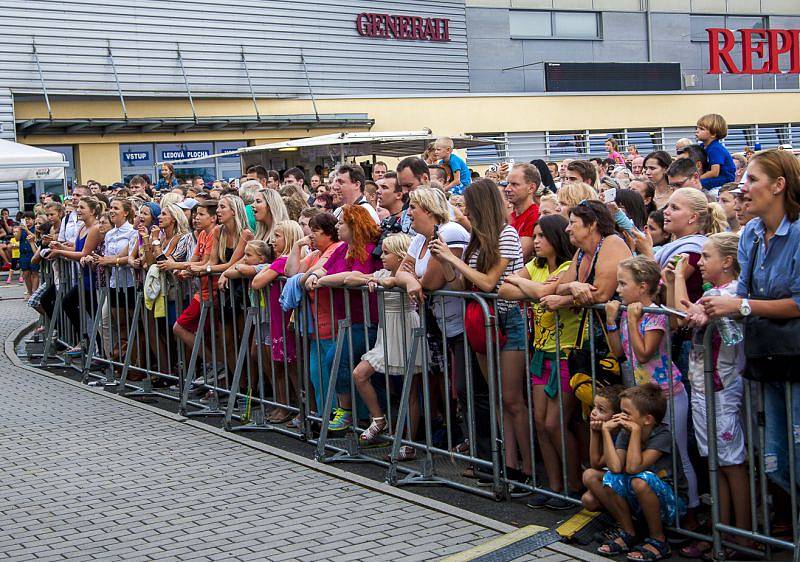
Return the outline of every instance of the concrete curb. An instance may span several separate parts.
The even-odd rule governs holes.
[[[23,362],[16,354],[16,348],[23,336],[35,326],[36,322],[30,322],[14,330],[6,339],[4,343],[5,356],[17,367],[107,399],[118,401],[170,420],[184,424],[226,440],[263,452],[326,475],[445,514],[449,515],[470,523],[505,534],[515,531],[518,528],[481,515],[380,482],[322,463],[238,435],[161,409],[153,406],[74,381],[51,373]],[[556,543],[545,548],[578,560],[589,562],[600,562],[606,559],[566,544]]]

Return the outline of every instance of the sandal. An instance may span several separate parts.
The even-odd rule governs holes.
[[[291,420],[295,417],[295,413],[288,411],[274,412],[267,420],[270,424],[283,424]]]
[[[679,550],[680,556],[692,559],[706,559],[706,555],[713,550],[712,544],[706,541],[695,541]]]
[[[596,549],[596,553],[605,557],[613,557],[630,552],[635,542],[635,537],[629,533],[619,528],[618,536],[605,542]],[[621,540],[623,544],[620,544],[619,540]]]
[[[669,559],[672,554],[669,544],[665,541],[660,541],[648,536],[643,543],[633,548],[630,554],[628,554],[627,559],[630,562],[637,562],[641,561],[654,562]],[[638,552],[640,556],[634,557],[631,555]],[[647,548],[647,544],[655,549],[655,551]]]
[[[365,445],[372,444],[379,440],[380,435],[384,433],[388,425],[385,416],[381,416],[372,418],[371,424],[359,437],[360,444]]]

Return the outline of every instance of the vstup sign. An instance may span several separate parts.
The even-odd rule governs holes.
[[[731,53],[738,41],[733,30],[721,28],[708,28],[710,59],[710,67],[709,74],[722,74],[721,65],[731,74],[767,74],[800,73],[800,29],[789,30],[783,29],[742,29],[737,31],[741,48],[741,60],[735,62]],[[781,68],[780,55],[788,54],[788,64]]]

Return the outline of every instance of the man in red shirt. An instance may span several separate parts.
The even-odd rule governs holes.
[[[539,215],[539,207],[538,202],[541,195],[541,176],[536,167],[530,164],[516,164],[507,177],[508,184],[505,188],[506,198],[513,207],[509,221],[512,227],[516,229],[520,237],[525,264],[533,257],[533,231]]]

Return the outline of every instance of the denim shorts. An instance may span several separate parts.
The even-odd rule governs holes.
[[[686,505],[683,499],[675,496],[673,488],[654,473],[649,471],[645,471],[635,474],[605,472],[603,478],[603,485],[612,489],[615,494],[626,499],[634,514],[638,514],[642,511],[631,482],[637,478],[645,481],[658,498],[660,506],[661,519],[665,522],[675,521],[676,515],[680,516],[686,513]]]
[[[502,312],[498,312],[498,322],[500,328],[507,339],[501,351],[522,351],[526,350],[526,344],[525,323],[520,309],[516,304],[512,304],[510,308]]]

